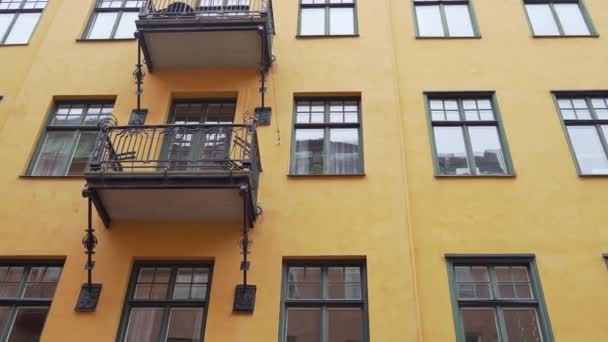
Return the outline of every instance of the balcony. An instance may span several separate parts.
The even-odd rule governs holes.
[[[257,191],[261,166],[255,124],[229,125],[175,125],[119,126],[103,128],[85,174],[87,184],[85,190],[95,206],[105,226],[109,226],[113,222],[192,222],[245,223],[252,228],[257,215]]]
[[[253,67],[257,68],[262,67],[268,68],[272,62],[272,43],[274,32],[273,12],[271,0],[146,0],[136,21],[137,33],[149,70],[183,68],[237,67],[242,68]]]

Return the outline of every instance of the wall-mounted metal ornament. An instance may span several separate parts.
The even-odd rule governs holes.
[[[272,115],[272,111],[271,107],[258,107],[256,108],[255,109],[255,114],[257,122],[257,124],[262,126],[266,126],[271,124]]]
[[[83,247],[85,247],[85,253],[87,256],[87,261],[85,264],[85,270],[87,270],[88,282],[82,285],[77,303],[75,309],[78,312],[90,312],[95,311],[100,295],[102,287],[102,284],[95,284],[92,280],[92,272],[96,262],[93,260],[94,250],[98,243],[98,241],[94,233],[95,231],[92,226],[92,200],[89,192],[86,188],[83,192],[83,196],[88,197],[88,226],[85,231],[86,233],[82,241]]]

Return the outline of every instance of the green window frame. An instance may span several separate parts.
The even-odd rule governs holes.
[[[480,38],[479,28],[474,11],[473,0],[412,0],[416,34],[418,38]]]
[[[457,342],[469,342],[476,341],[480,338],[496,341],[514,341],[553,342],[554,340],[534,254],[502,255],[448,254],[446,257]]]
[[[28,44],[37,26],[43,11],[46,7],[48,0],[2,0],[0,3],[0,45],[24,45]]]
[[[553,91],[553,96],[556,108],[559,115],[576,168],[578,176],[608,176],[608,91]]]
[[[524,10],[532,33],[534,37],[565,37],[570,36],[574,37],[597,36],[597,32],[594,26],[591,18],[582,0],[523,0]]]
[[[204,337],[208,308],[208,304],[212,280],[213,266],[211,262],[191,261],[147,261],[135,263],[132,273],[123,311],[117,341],[133,342],[138,341],[142,338],[138,333],[144,333],[148,341],[161,341],[185,339],[200,342],[204,341]],[[185,330],[180,331],[173,324],[173,317],[192,324],[180,327]],[[184,316],[184,312],[192,316]],[[141,324],[138,327],[132,324]]]
[[[290,316],[300,325],[293,328],[308,340],[316,340],[320,342],[326,342],[340,340],[369,342],[369,337],[366,262],[363,260],[299,260],[297,261],[285,261],[283,265],[281,303],[281,309],[279,342],[286,342],[299,341],[296,335],[288,335],[293,332],[290,328]],[[348,326],[340,325],[339,321],[347,322]],[[355,328],[359,322],[359,329]]]
[[[44,324],[54,296],[57,285],[60,279],[63,267],[63,261],[1,261],[0,266],[0,341],[16,342],[26,340],[38,340],[44,331]],[[29,322],[29,324],[18,324],[22,323]]]
[[[30,163],[27,174],[29,176],[82,176],[85,172],[88,161],[94,149],[100,130],[98,124],[102,121],[111,120],[114,104],[114,100],[104,101],[60,101],[56,102],[51,112],[48,116],[46,126],[39,139],[36,151]]]
[[[496,97],[494,92],[425,92],[425,100],[427,108],[429,127],[432,143],[432,153],[436,176],[463,177],[477,176],[484,177],[511,177],[515,175]]]
[[[134,34],[136,30],[135,23],[139,15],[140,9],[145,0],[96,0],[96,4],[86,29],[82,38],[84,40],[115,40],[120,39],[135,40]]]
[[[357,0],[300,0],[299,4],[298,33],[298,37],[333,36],[358,36]],[[352,20],[352,26],[348,25]],[[340,22],[343,25],[336,25]]]
[[[290,174],[294,176],[317,176],[322,175],[343,176],[364,175],[364,167],[361,114],[361,102],[359,97],[332,97],[318,98],[296,97],[294,101],[294,110]]]

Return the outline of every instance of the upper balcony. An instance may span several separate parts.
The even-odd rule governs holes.
[[[101,133],[85,174],[87,196],[91,198],[106,227],[112,222],[238,222],[253,226],[257,213],[257,192],[261,168],[255,123],[249,124],[204,124],[185,124],[105,127]]]
[[[272,62],[272,43],[274,32],[272,0],[146,0],[136,21],[137,33],[149,70],[180,68],[244,67],[268,68]]]

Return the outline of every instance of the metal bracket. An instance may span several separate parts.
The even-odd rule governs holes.
[[[233,308],[233,312],[244,313],[253,313],[254,311],[256,295],[256,285],[238,285],[235,290],[234,304]]]
[[[102,288],[102,284],[90,284],[86,283],[82,285],[78,300],[74,311],[81,312],[94,312],[97,306]]]

